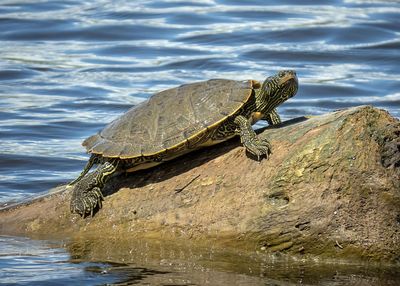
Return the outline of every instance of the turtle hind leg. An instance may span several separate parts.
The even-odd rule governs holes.
[[[98,167],[94,172],[90,173],[85,176],[75,184],[70,204],[70,209],[72,213],[76,213],[84,217],[88,214],[92,216],[95,209],[97,207],[101,208],[103,198],[102,189],[107,180],[116,172],[118,166],[118,162],[105,162]]]
[[[85,166],[83,170],[77,178],[69,183],[68,186],[72,186],[73,185],[83,178],[90,170],[93,166],[94,165],[100,163],[99,156],[95,154],[92,154]]]
[[[255,132],[252,127],[250,121],[245,117],[239,114],[234,120],[234,122],[237,126],[239,136],[240,134],[242,144],[243,144],[247,151],[256,156],[259,161],[261,156],[265,156],[268,160],[268,158],[271,153],[271,144],[266,140],[260,140]]]
[[[95,187],[85,192],[74,192],[72,197],[71,202],[70,208],[72,213],[76,213],[80,214],[84,219],[89,212],[92,218],[96,206],[98,206],[100,210],[102,207],[103,195],[99,187]]]

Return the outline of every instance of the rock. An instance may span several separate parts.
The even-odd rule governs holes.
[[[316,117],[295,119],[275,128],[266,128],[259,136],[270,138],[273,148],[273,153],[269,160],[258,162],[247,157],[237,139],[184,156],[155,168],[113,178],[108,183],[102,209],[92,218],[83,219],[69,212],[70,190],[60,191],[20,205],[3,208],[0,212],[0,234],[21,235],[44,238],[78,237],[95,241],[96,249],[118,247],[118,240],[132,240],[148,238],[172,241],[205,241],[216,245],[266,253],[276,252],[325,258],[359,259],[383,262],[400,262],[400,122],[385,111],[368,106],[361,106]]]

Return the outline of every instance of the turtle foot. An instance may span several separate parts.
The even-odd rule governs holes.
[[[105,162],[98,167],[95,171],[86,175],[75,184],[70,205],[70,209],[72,213],[76,213],[84,217],[88,214],[93,215],[96,208],[100,209],[102,206],[103,195],[101,190],[104,186],[104,184],[108,178],[110,176],[116,171],[118,163]]]
[[[97,205],[99,209],[102,207],[103,195],[99,187],[95,187],[85,191],[82,191],[82,189],[76,188],[74,190],[72,196],[70,207],[71,212],[76,213],[80,215],[84,218],[88,213],[92,218]]]
[[[264,156],[268,159],[271,153],[271,144],[266,140],[260,140],[256,133],[252,128],[251,123],[251,119],[248,119],[242,115],[239,115],[234,119],[234,123],[237,124],[237,131],[241,138],[241,141],[248,152],[252,154],[257,157],[258,161],[260,161],[260,158]]]
[[[247,151],[256,156],[258,161],[259,161],[264,155],[267,160],[272,152],[271,149],[271,145],[268,141],[264,140],[261,140],[257,137],[255,137],[250,140],[243,142],[245,147]]]

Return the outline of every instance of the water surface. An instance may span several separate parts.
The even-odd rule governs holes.
[[[372,285],[376,286],[399,285],[400,268],[363,264],[352,264],[336,261],[322,263],[316,260],[293,259],[278,255],[261,255],[256,253],[252,255],[210,247],[205,248],[192,245],[176,245],[154,241],[121,241],[120,245],[97,251],[93,241],[50,241],[30,240],[25,238],[0,236],[0,285],[169,285],[191,286],[198,285],[260,286],[295,285]]]

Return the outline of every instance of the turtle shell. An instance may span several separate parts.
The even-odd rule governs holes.
[[[200,134],[217,126],[240,109],[249,99],[254,88],[258,88],[260,84],[254,80],[239,81],[220,79],[206,81],[183,85],[157,93],[142,103],[131,108],[124,114],[110,123],[98,133],[86,139],[83,143],[88,152],[101,155],[105,157],[112,157],[124,159],[145,156],[151,156],[170,151],[190,142]]]

